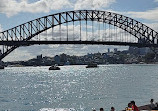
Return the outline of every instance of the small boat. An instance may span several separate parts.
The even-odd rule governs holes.
[[[4,69],[5,67],[1,65],[0,64],[0,69]]]
[[[88,68],[97,68],[98,67],[96,63],[90,63],[92,64],[89,64],[85,67]]]
[[[54,65],[50,67],[49,70],[60,70],[59,66],[58,68],[57,65]]]

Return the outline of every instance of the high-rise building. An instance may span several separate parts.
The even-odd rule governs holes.
[[[110,53],[110,49],[108,47],[108,53]]]
[[[55,64],[58,64],[59,66],[60,62],[60,56],[56,55],[54,58]]]
[[[38,55],[37,58],[38,60],[42,60],[42,54],[40,55]]]
[[[114,48],[114,53],[117,53],[117,48]]]
[[[150,52],[151,52],[150,48],[146,47],[141,48],[135,47],[130,46],[129,49],[129,53],[134,54],[145,55]]]

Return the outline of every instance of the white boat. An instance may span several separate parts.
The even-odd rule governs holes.
[[[60,70],[59,66],[58,68],[57,65],[53,65],[48,69],[51,70]]]
[[[5,67],[1,65],[0,64],[0,69],[4,69]]]

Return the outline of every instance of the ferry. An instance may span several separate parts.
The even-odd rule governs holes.
[[[0,64],[0,69],[4,69],[5,67],[1,65]]]
[[[88,68],[97,68],[99,66],[95,63],[90,63],[92,64],[89,64],[85,67]]]
[[[57,65],[53,65],[48,69],[51,70],[60,70],[59,66],[58,68]]]

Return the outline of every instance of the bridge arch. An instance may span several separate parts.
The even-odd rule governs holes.
[[[150,44],[157,45],[158,41],[158,33],[149,27],[142,23],[129,17],[115,13],[111,12],[95,10],[77,10],[73,11],[70,11],[58,13],[42,17],[25,23],[10,29],[0,32],[0,42],[3,47],[2,53],[0,57],[0,61],[2,59],[10,53],[15,49],[19,47],[21,45],[14,45],[8,46],[6,43],[9,41],[13,43],[19,41],[28,41],[30,40],[37,35],[49,29],[62,24],[70,22],[81,21],[94,21],[106,23],[117,27],[127,32],[140,40],[143,40],[143,43],[146,44]]]

